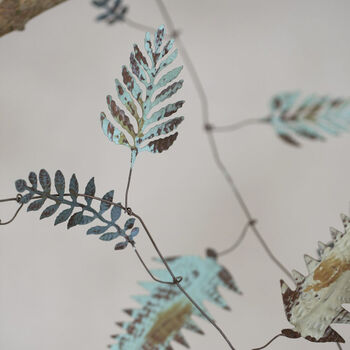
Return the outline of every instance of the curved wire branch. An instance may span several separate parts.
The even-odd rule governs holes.
[[[22,203],[17,209],[11,219],[5,222],[2,222],[1,218],[0,221],[0,225],[6,225],[12,223],[15,219],[19,213],[21,209],[22,209],[24,204]],[[22,197],[22,195],[18,194],[16,197],[4,199],[1,199],[0,202],[1,203],[13,201],[15,201],[19,204]]]
[[[234,251],[242,242],[245,237],[248,230],[249,226],[254,225],[256,221],[255,220],[251,222],[247,222],[244,226],[242,231],[240,235],[237,239],[233,244],[232,246],[220,252],[216,253],[218,257],[219,256],[223,256]]]
[[[271,339],[268,343],[261,347],[252,349],[253,350],[259,350],[263,349],[267,347],[275,340],[279,337],[284,336],[285,338],[285,335],[281,333],[277,335]]]
[[[266,118],[259,118],[253,119],[255,118],[249,118],[251,119],[246,119],[232,124],[221,126],[220,126],[209,124],[206,125],[206,129],[209,131],[218,132],[229,132],[234,131],[253,124],[259,124],[266,123],[268,119]]]
[[[177,45],[186,64],[187,69],[191,76],[200,98],[202,109],[202,118],[204,126],[207,131],[207,134],[212,153],[216,164],[226,180],[240,205],[248,220],[252,222],[253,218],[240,192],[234,182],[232,177],[221,159],[213,133],[207,126],[210,125],[209,120],[209,116],[208,99],[201,81],[193,63],[180,37],[177,37]],[[252,225],[252,230],[273,262],[292,280],[293,280],[291,273],[283,265],[272,253],[263,239],[256,226],[257,225]],[[163,1],[161,0],[156,0],[156,2],[171,33],[172,32],[176,32],[175,26],[169,13]]]

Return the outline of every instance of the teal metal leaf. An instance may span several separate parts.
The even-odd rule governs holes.
[[[113,350],[138,350],[142,349],[159,350],[169,350],[173,341],[189,347],[181,331],[185,329],[193,331],[199,334],[204,334],[192,319],[192,315],[203,317],[198,311],[188,300],[175,285],[166,285],[151,281],[140,283],[150,294],[133,297],[141,304],[141,308],[124,310],[133,319],[129,322],[120,322],[116,323],[125,330],[122,334],[112,336],[115,340],[115,344],[108,346]],[[185,256],[166,259],[174,274],[184,276],[181,285],[201,307],[208,312],[204,305],[204,301],[210,301],[220,307],[229,310],[230,308],[219,293],[218,288],[222,286],[236,293],[241,294],[228,270],[217,263],[215,259],[211,257],[202,258],[197,256]],[[152,272],[160,279],[169,281],[169,273],[165,270],[157,270]]]
[[[183,86],[183,80],[175,81],[182,70],[182,66],[177,67],[159,77],[161,71],[173,62],[177,56],[177,49],[170,53],[175,41],[170,40],[162,47],[165,34],[164,26],[159,26],[152,41],[150,33],[146,33],[144,43],[147,59],[136,44],[130,56],[130,71],[127,66],[122,66],[122,75],[123,81],[115,80],[118,98],[123,107],[118,106],[111,96],[107,96],[107,104],[114,122],[108,120],[103,111],[100,118],[102,129],[109,140],[117,144],[128,146],[131,151],[132,159],[132,167],[137,156],[140,152],[146,151],[156,153],[160,153],[168,149],[174,143],[178,134],[177,129],[184,117],[171,117],[183,106],[184,100],[169,104],[155,111],[150,115],[151,110],[174,95]],[[163,124],[157,124],[160,120]],[[169,119],[163,122],[165,118]]]
[[[84,194],[79,194],[79,184],[75,174],[72,175],[69,185],[69,193],[65,193],[65,179],[61,171],[57,170],[55,174],[54,181],[55,187],[57,194],[51,192],[51,182],[50,177],[46,170],[42,169],[39,174],[39,180],[42,190],[38,189],[37,182],[37,176],[33,171],[29,175],[29,181],[33,186],[29,186],[25,180],[21,179],[15,182],[16,189],[21,192],[28,192],[19,201],[23,204],[28,204],[27,211],[36,211],[42,208],[46,201],[50,201],[54,203],[46,207],[41,214],[40,219],[47,218],[55,214],[60,206],[69,206],[57,215],[54,224],[57,225],[68,220],[67,227],[69,229],[76,226],[89,224],[96,220],[102,221],[102,225],[94,226],[87,230],[87,235],[100,235],[100,239],[106,241],[120,237],[124,238],[123,246],[133,242],[134,237],[138,234],[138,228],[134,228],[135,218],[126,217],[123,230],[116,222],[121,219],[122,212],[120,203],[112,203],[114,194],[113,190],[106,193],[101,200],[95,196],[96,189],[94,179],[95,178],[91,178],[85,188]],[[100,204],[100,208],[98,212],[92,205],[97,199]],[[129,236],[125,231],[133,229]],[[77,201],[80,197],[84,197],[81,202]],[[111,232],[105,233],[108,229]],[[34,196],[35,200],[32,200]]]
[[[325,96],[312,95],[302,98],[299,92],[292,92],[290,93],[282,93],[272,98],[271,105],[271,115],[268,119],[282,140],[294,146],[300,146],[300,143],[292,135],[294,134],[300,137],[314,140],[325,141],[325,134],[336,136],[344,131],[348,131],[350,127],[350,101],[347,99],[336,99]]]

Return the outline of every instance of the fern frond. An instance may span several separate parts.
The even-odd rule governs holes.
[[[193,315],[203,317],[175,285],[161,285],[157,282],[150,281],[139,283],[150,293],[146,295],[136,296],[133,298],[142,305],[140,309],[128,309],[124,311],[134,319],[129,322],[118,322],[117,325],[124,329],[126,333],[112,336],[117,342],[109,347],[113,350],[137,350],[141,349],[164,350],[172,349],[171,342],[176,342],[190,348],[182,333],[183,328],[200,334],[204,334],[192,319]],[[234,292],[241,294],[233,279],[232,275],[212,257],[203,258],[196,256],[185,256],[166,259],[169,266],[176,274],[180,273],[183,277],[181,285],[196,301],[205,310],[203,302],[210,301],[223,309],[231,310],[219,293],[218,287],[223,286]],[[170,277],[166,270],[157,270],[152,272],[164,281]]]
[[[179,75],[183,67],[179,66],[162,75],[159,74],[172,63],[177,56],[177,49],[171,52],[174,42],[173,38],[164,45],[165,28],[161,25],[156,32],[152,41],[150,33],[146,33],[144,45],[148,58],[144,55],[136,44],[130,56],[130,71],[126,66],[122,66],[122,75],[123,81],[115,80],[118,97],[123,107],[119,107],[111,95],[107,96],[107,104],[113,119],[114,123],[109,120],[103,111],[100,118],[103,131],[109,140],[117,144],[128,146],[132,153],[132,166],[136,157],[140,152],[146,151],[154,153],[160,153],[170,148],[175,141],[178,135],[177,129],[183,120],[183,116],[176,117],[172,116],[185,104],[182,100],[167,105],[151,113],[157,106],[174,95],[183,86],[183,80],[175,81]]]
[[[291,145],[300,146],[300,143],[291,134],[311,140],[325,141],[325,134],[336,136],[344,131],[348,131],[350,127],[350,101],[347,99],[335,99],[325,96],[321,96],[313,95],[301,98],[300,94],[296,92],[290,93],[282,93],[272,98],[271,105],[271,115],[269,121],[275,129],[280,138]]]
[[[115,249],[122,249],[134,241],[134,237],[138,234],[139,230],[135,225],[135,218],[128,218],[122,228],[116,223],[121,217],[122,212],[120,203],[113,204],[114,191],[109,191],[100,199],[95,196],[96,189],[94,179],[92,177],[85,188],[84,194],[79,194],[79,183],[74,173],[69,180],[68,193],[65,193],[66,185],[65,178],[60,170],[55,171],[54,184],[57,193],[52,192],[52,186],[50,176],[46,170],[42,169],[39,173],[39,177],[34,171],[29,174],[30,187],[24,179],[16,180],[15,185],[18,192],[26,192],[22,197],[20,202],[24,204],[28,204],[27,211],[37,211],[43,207],[47,201],[55,203],[45,207],[40,216],[40,220],[54,215],[61,206],[69,207],[60,212],[57,216],[54,223],[56,225],[67,222],[67,228],[69,229],[75,226],[89,224],[98,219],[102,224],[101,226],[94,226],[87,230],[87,235],[99,235],[100,240],[109,241],[121,237],[125,240],[115,245]],[[94,200],[99,202],[99,209],[92,208],[92,205]],[[78,197],[84,197],[85,204],[78,201]],[[42,189],[38,189],[38,179]],[[109,211],[109,218],[105,215]]]

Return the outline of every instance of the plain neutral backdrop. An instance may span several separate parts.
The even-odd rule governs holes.
[[[105,95],[115,95],[114,78],[121,76],[121,65],[127,63],[134,41],[142,45],[144,33],[120,23],[112,26],[94,21],[99,11],[88,2],[71,0],[39,16],[28,23],[24,32],[15,32],[0,38],[0,198],[15,196],[14,181],[44,167],[52,174],[60,168],[68,178],[75,171],[82,187],[95,175],[98,195],[115,188],[117,200],[122,200],[128,171],[129,153],[125,147],[118,147],[109,142],[100,130],[99,113],[107,110]],[[350,87],[349,2],[324,0],[206,1],[165,0],[199,73],[208,96],[211,121],[217,125],[266,116],[270,97],[281,91],[292,90],[346,97]],[[130,295],[145,293],[136,281],[149,279],[131,249],[115,253],[113,245],[85,235],[84,227],[67,230],[63,226],[53,227],[53,219],[39,221],[39,214],[23,211],[13,224],[0,227],[0,349],[6,350],[89,350],[104,349],[111,341],[108,335],[120,332],[114,322],[129,319],[122,309],[138,306]],[[304,141],[300,150],[280,142],[270,126],[255,125],[232,133],[217,134],[219,150],[258,223],[258,227],[274,253],[289,268],[306,274],[303,253],[315,255],[318,240],[329,242],[329,226],[341,227],[340,212],[348,213],[350,196],[349,134],[328,138],[326,143]],[[243,213],[213,161],[201,120],[201,107],[197,92],[185,67],[183,74],[186,83],[177,96],[186,100],[183,110],[185,117],[178,139],[170,150],[160,155],[142,154],[136,162],[130,193],[130,205],[142,215],[165,255],[191,254],[203,256],[206,248],[224,249],[235,240],[245,222]],[[286,277],[269,259],[251,231],[238,250],[220,260],[233,274],[244,295],[239,296],[226,290],[220,290],[232,309],[230,313],[210,304],[206,304],[238,350],[261,346],[282,329],[289,326],[284,314],[278,279]],[[183,331],[192,349],[227,349],[226,345],[215,329],[203,320],[196,320],[207,335],[203,336]],[[128,0],[130,18],[154,27],[163,23],[155,1]],[[269,349],[337,349],[335,344],[313,344],[303,340],[280,338]],[[142,232],[137,238],[138,247],[152,267],[158,266],[150,259],[156,255]],[[0,206],[0,218],[5,221],[17,207],[14,203]],[[349,326],[336,324],[335,328],[349,342]],[[174,349],[182,349],[181,345],[174,343]]]

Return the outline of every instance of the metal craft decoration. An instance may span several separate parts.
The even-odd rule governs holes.
[[[175,285],[162,285],[156,282],[141,282],[140,285],[144,287],[150,294],[135,296],[134,299],[141,304],[141,309],[128,309],[124,311],[134,319],[129,322],[117,322],[119,326],[125,330],[123,334],[111,336],[117,341],[109,347],[113,350],[172,350],[171,341],[182,344],[185,348],[189,346],[181,331],[183,329],[191,330],[199,334],[204,334],[202,330],[198,327],[192,318],[193,315],[203,317]],[[241,294],[230,272],[224,267],[218,264],[215,258],[208,256],[204,258],[197,256],[181,256],[167,259],[168,264],[175,273],[181,273],[183,278],[181,285],[208,314],[203,302],[209,301],[227,310],[231,310],[219,293],[218,287],[223,286],[236,293]],[[152,272],[160,279],[168,279],[168,272],[164,270],[156,270]]]
[[[123,236],[124,241],[117,243],[115,249],[124,249],[128,244],[134,242],[134,237],[139,233],[139,228],[134,226],[135,218],[131,218],[127,219],[122,227],[116,223],[121,217],[122,211],[122,207],[120,203],[113,204],[114,190],[110,191],[101,198],[95,197],[96,187],[92,177],[85,188],[84,194],[79,194],[79,184],[75,174],[71,176],[68,188],[69,192],[65,194],[65,180],[64,176],[60,170],[55,171],[54,184],[57,193],[52,193],[51,188],[51,179],[47,171],[43,169],[39,171],[39,176],[31,171],[28,178],[31,185],[30,187],[24,179],[16,180],[15,184],[17,191],[21,193],[26,192],[26,194],[20,196],[19,203],[24,204],[28,204],[27,211],[37,211],[42,208],[46,201],[50,201],[54,203],[45,208],[41,214],[40,219],[47,218],[55,214],[62,205],[69,207],[59,213],[54,222],[55,225],[68,221],[67,226],[68,229],[78,225],[88,225],[98,218],[102,223],[102,225],[90,227],[87,231],[87,235],[99,235],[100,240],[109,241]],[[94,198],[100,201],[99,210],[92,207]],[[78,197],[84,197],[85,204],[78,201]],[[38,179],[42,189],[41,191],[38,187]],[[106,215],[109,210],[109,219]]]
[[[182,66],[175,68],[160,76],[160,73],[176,59],[178,53],[177,49],[171,52],[174,42],[172,38],[162,47],[165,34],[164,26],[160,26],[155,33],[152,42],[150,33],[146,32],[144,44],[148,57],[147,59],[135,43],[134,50],[130,55],[130,63],[131,73],[126,66],[122,67],[123,84],[117,78],[115,82],[119,100],[126,108],[127,112],[120,108],[110,95],[107,96],[107,104],[116,126],[108,119],[103,111],[100,116],[101,124],[104,133],[109,140],[119,145],[125,145],[131,149],[131,167],[134,164],[136,157],[140,152],[147,151],[155,153],[160,153],[168,149],[175,141],[178,135],[175,131],[184,118],[183,116],[173,116],[185,103],[181,100],[167,105],[155,111],[149,116],[151,111],[176,93],[183,86],[183,80],[174,81],[182,71]],[[140,88],[142,83],[144,89]]]
[[[128,7],[122,4],[122,0],[92,0],[92,4],[99,8],[105,9],[104,10],[96,19],[98,21],[104,21],[108,23],[109,24],[113,24],[116,22],[124,21],[125,16],[128,10]]]
[[[332,98],[325,96],[321,96],[313,95],[302,98],[299,92],[282,93],[272,98],[271,105],[271,115],[267,119],[272,125],[281,139],[290,144],[296,146],[300,146],[300,144],[291,134],[295,134],[298,136],[312,140],[325,140],[323,133],[335,136],[341,132],[349,130],[350,122],[350,108],[349,99]]]
[[[290,289],[284,281],[281,281],[281,288],[286,316],[288,320],[294,327],[293,329],[286,329],[282,331],[282,334],[288,337],[293,338],[303,337],[312,342],[330,342],[345,343],[344,339],[334,330],[329,326],[333,323],[350,324],[350,313],[341,306],[350,302],[350,218],[345,215],[340,215],[344,226],[344,233],[333,228],[330,229],[333,239],[332,244],[327,244],[319,243],[320,260],[317,260],[307,255],[304,256],[309,274],[305,277],[297,271],[293,271],[296,287],[294,291]]]

